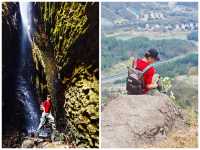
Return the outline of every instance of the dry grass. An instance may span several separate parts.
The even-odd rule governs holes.
[[[167,138],[165,140],[158,143],[154,144],[148,147],[170,148],[197,148],[198,146],[198,131],[197,118],[197,114],[190,108],[183,111],[185,112],[187,116],[186,121],[187,126],[183,128],[181,128],[168,134]]]
[[[154,146],[152,147],[169,148],[197,148],[198,146],[197,129],[197,127],[191,127],[181,130],[176,131],[170,134],[169,135],[166,140],[162,141],[162,142],[157,144]]]

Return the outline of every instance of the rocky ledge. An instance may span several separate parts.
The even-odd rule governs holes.
[[[154,143],[160,141],[165,138],[170,131],[174,128],[184,126],[184,121],[183,116],[181,112],[166,95],[153,96],[145,95],[131,95],[127,96],[121,96],[109,102],[103,110],[102,115],[102,147],[110,148],[111,147],[145,147],[145,145]]]

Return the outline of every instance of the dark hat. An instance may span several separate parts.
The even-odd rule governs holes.
[[[149,49],[146,53],[158,61],[160,60],[159,55],[159,53],[156,49],[152,48],[153,49]]]

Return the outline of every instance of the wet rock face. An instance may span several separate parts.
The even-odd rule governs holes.
[[[24,118],[23,117],[23,111],[19,108],[22,108],[22,104],[18,101],[17,102],[15,91],[17,72],[19,68],[19,59],[20,49],[19,51],[20,45],[21,21],[20,20],[19,8],[18,3],[13,3],[6,2],[2,3],[2,67],[3,71],[2,76],[2,109],[3,115],[2,113],[3,125],[3,135],[6,135],[8,131],[9,133],[13,131],[18,130],[18,131],[22,129],[23,125]]]
[[[98,81],[99,75],[98,71],[99,55],[98,46],[99,41],[98,26],[99,28],[98,19],[99,15],[98,10],[98,3],[35,3],[33,5],[35,16],[33,20],[33,24],[37,22],[36,31],[33,35],[34,46],[32,51],[36,70],[35,79],[35,84],[41,95],[45,95],[45,92],[49,93],[53,96],[54,110],[54,114],[56,118],[57,127],[71,136],[73,143],[80,147],[98,147],[99,141],[98,123],[99,118],[98,114],[99,108],[99,103],[98,92],[99,94]]]
[[[167,96],[163,95],[159,96],[150,96],[146,95],[138,96],[134,96],[128,95],[130,96],[121,96],[116,99],[112,100],[104,109],[102,113],[102,147],[108,148],[109,147],[144,147],[145,144],[150,144],[158,141],[163,139],[172,129],[178,123],[182,123],[181,114],[179,111]]]

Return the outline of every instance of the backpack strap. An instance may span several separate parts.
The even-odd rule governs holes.
[[[138,59],[137,58],[133,60],[134,62],[134,64],[133,68],[136,69],[137,65],[137,61]]]
[[[147,66],[143,69],[142,74],[143,74],[147,71],[153,66],[151,64]],[[133,68],[136,69],[137,67],[137,60],[139,59],[135,58],[137,59],[133,60],[134,61],[134,65]]]
[[[143,69],[142,74],[143,74],[147,71],[152,67],[152,65],[148,65],[147,67]]]

